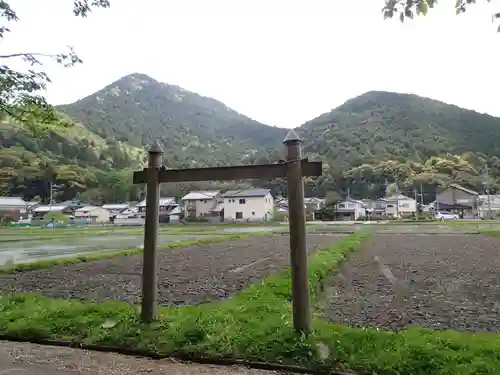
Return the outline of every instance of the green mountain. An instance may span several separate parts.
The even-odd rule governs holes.
[[[259,123],[229,108],[219,101],[190,92],[179,87],[161,83],[145,75],[136,73],[119,79],[101,90],[74,103],[57,107],[60,111],[74,120],[76,125],[35,139],[20,126],[4,121],[0,126],[0,194],[46,197],[49,179],[63,185],[61,199],[80,194],[87,200],[104,201],[135,199],[140,197],[139,187],[131,185],[131,170],[141,167],[145,159],[144,147],[157,138],[165,147],[165,164],[171,167],[197,167],[272,162],[282,158],[282,141],[288,130]],[[494,191],[500,184],[500,119],[414,95],[372,91],[359,96],[297,128],[304,141],[304,155],[324,162],[324,175],[316,180],[306,180],[306,193],[322,195],[332,192],[342,195],[348,192],[359,198],[384,195],[386,181],[394,186],[396,180],[401,191],[412,194],[413,188],[422,186],[430,199],[437,186],[453,182],[484,191],[484,167],[488,165],[490,186]],[[272,188],[277,193],[287,193],[282,181],[262,181],[255,184]],[[200,188],[192,184],[188,186],[165,185],[169,195],[179,194],[179,189]]]
[[[138,147],[144,147],[157,138],[165,147],[165,155],[170,165],[186,165],[190,166],[227,164],[244,161],[264,148],[277,148],[286,134],[286,130],[261,124],[229,108],[217,100],[199,95],[179,87],[159,82],[143,74],[135,73],[124,77],[108,85],[101,90],[74,103],[57,107],[58,109],[77,121],[85,124],[87,128],[103,137],[126,142]]]
[[[432,156],[448,154],[461,154],[465,152],[479,152],[488,155],[500,155],[500,119],[491,116],[415,95],[376,91],[372,91],[350,100],[338,107],[306,123],[299,128],[299,132],[306,141],[305,148],[306,152],[317,154],[329,161],[351,166],[390,159],[403,161],[407,160],[422,161]]]
[[[323,191],[333,190],[346,194],[348,189],[353,196],[362,197],[384,196],[386,182],[397,183],[404,192],[413,195],[413,190],[422,184],[427,193],[426,200],[434,196],[437,186],[452,183],[459,183],[473,188],[480,192],[484,191],[486,178],[493,190],[500,190],[500,137],[500,119],[495,117],[414,95],[372,91],[350,100],[338,107],[302,125],[298,130],[305,141],[304,150],[306,155],[324,160],[325,164],[324,175],[321,179]],[[489,178],[485,176],[485,166],[489,166]]]

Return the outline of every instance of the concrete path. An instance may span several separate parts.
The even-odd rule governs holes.
[[[0,375],[74,375],[78,374],[85,375],[138,375],[142,374],[155,375],[276,375],[280,373],[270,371],[252,370],[246,368],[211,366],[179,363],[171,360],[151,360],[106,353],[92,352],[76,349],[45,346],[23,343],[16,343],[0,341]]]

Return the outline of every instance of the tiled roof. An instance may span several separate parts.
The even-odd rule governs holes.
[[[396,195],[390,196],[384,199],[387,201],[391,201],[398,200],[414,200],[413,198],[406,196],[402,194],[400,194]]]
[[[63,210],[69,206],[65,205],[56,205],[48,206],[50,205],[46,205],[44,206],[40,206],[35,209],[34,212],[58,212]]]
[[[263,197],[270,193],[270,189],[246,189],[244,190],[230,190],[224,193],[223,197],[227,198],[232,197]]]
[[[220,193],[220,191],[192,191],[188,193],[188,194],[181,198],[181,200],[205,200],[214,198],[214,197]]]
[[[17,207],[21,206],[25,206],[28,204],[22,198],[18,197],[0,197],[0,206],[13,206]]]
[[[456,189],[461,190],[467,193],[474,195],[478,195],[478,192],[475,191],[471,189],[469,189],[457,184],[450,184],[450,187],[452,187]]]
[[[129,207],[127,204],[106,204],[102,205],[102,208],[109,210],[120,210],[125,209]]]
[[[83,212],[92,211],[98,209],[102,208],[101,207],[95,206],[84,206],[76,210],[76,212]]]

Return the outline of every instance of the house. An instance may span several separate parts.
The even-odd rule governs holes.
[[[29,214],[30,212],[31,214],[33,210],[37,207],[41,205],[41,202],[39,201],[29,201],[28,203],[27,201],[27,206]]]
[[[482,194],[478,196],[478,215],[480,219],[489,218],[494,218],[500,215],[500,195],[493,195],[495,194],[485,195]]]
[[[220,191],[192,191],[180,199],[184,204],[184,216],[187,218],[200,218],[204,217],[213,218],[219,218],[219,221],[223,221],[224,215],[223,199],[222,199]]]
[[[170,211],[171,209],[178,206],[178,205],[175,198],[173,197],[160,197],[159,200],[159,209],[160,215],[163,213]],[[144,200],[137,204],[138,212],[142,214],[142,217],[145,217],[146,207],[146,200]]]
[[[402,194],[398,194],[384,198],[386,205],[386,215],[394,217],[411,217],[416,215],[417,211],[417,204],[416,200],[410,197],[406,196]]]
[[[224,221],[228,220],[239,221],[267,221],[272,220],[274,211],[274,199],[269,189],[262,189],[248,188],[250,189],[238,190],[231,190],[227,191],[222,195],[223,201],[223,213]]]
[[[111,215],[109,211],[101,207],[95,206],[85,206],[78,209],[74,212],[74,218],[76,219],[85,220],[92,223],[109,223]]]
[[[435,210],[438,211],[449,211],[458,213],[465,217],[474,217],[478,214],[477,210],[479,205],[479,193],[475,191],[456,184],[452,184],[447,187],[438,190],[436,197]]]
[[[109,212],[112,217],[117,215],[130,208],[128,204],[105,204],[101,206],[101,207]]]
[[[17,221],[22,217],[27,217],[28,209],[28,205],[26,201],[19,197],[0,197],[0,217],[7,216]]]
[[[71,199],[73,200],[69,200],[59,203],[52,204],[54,205],[61,206],[65,206],[74,211],[84,206],[84,204],[78,199]]]
[[[379,218],[385,216],[386,216],[386,205],[387,203],[385,199],[378,199],[374,200],[368,199],[364,199],[361,201],[365,204],[366,215],[370,217],[371,218]]]
[[[353,199],[349,197],[337,203],[334,208],[334,219],[337,220],[344,221],[357,220],[362,217],[366,216],[366,209],[365,204],[361,201]]]
[[[50,212],[59,212],[69,217],[74,215],[74,209],[70,207],[67,205],[58,204],[56,205],[41,205],[34,209],[33,212],[33,218],[38,219],[42,219]]]
[[[309,213],[313,213],[322,208],[326,204],[326,200],[324,198],[312,197],[305,197],[304,200],[306,207],[306,212]]]
[[[126,219],[128,218],[137,216],[137,215],[139,211],[138,207],[134,206],[130,206],[128,207],[116,214],[111,214],[111,218],[112,217],[116,219]]]

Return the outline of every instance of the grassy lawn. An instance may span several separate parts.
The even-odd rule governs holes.
[[[0,274],[5,274],[22,271],[50,268],[59,264],[79,263],[97,260],[108,259],[120,256],[127,256],[139,254],[143,252],[143,248],[134,248],[115,251],[103,251],[77,255],[70,257],[43,260],[27,263],[18,263],[20,264],[8,263],[0,266]],[[240,240],[256,236],[270,235],[275,232],[261,232],[249,232],[236,234],[234,233],[226,234],[217,233],[218,237],[203,238],[195,240],[188,240],[168,243],[158,247],[159,251],[182,247],[187,247],[201,244],[212,243],[234,240]],[[207,233],[203,233],[205,236]]]
[[[364,329],[332,324],[315,315],[313,332],[308,338],[293,332],[290,298],[290,270],[279,273],[249,287],[230,300],[190,307],[161,308],[158,321],[150,325],[143,325],[138,319],[138,309],[117,301],[95,304],[66,300],[55,300],[31,294],[6,295],[0,298],[0,334],[23,339],[61,339],[126,348],[133,348],[172,356],[186,354],[297,364],[309,367],[327,366],[332,369],[372,374],[451,374],[455,375],[474,374],[500,374],[500,337],[493,334],[473,334],[448,331],[434,331],[416,327],[401,332],[388,332],[376,329]],[[335,271],[348,254],[356,250],[369,234],[358,232],[311,255],[309,263],[309,277],[313,302],[319,301],[323,282],[330,273]]]

